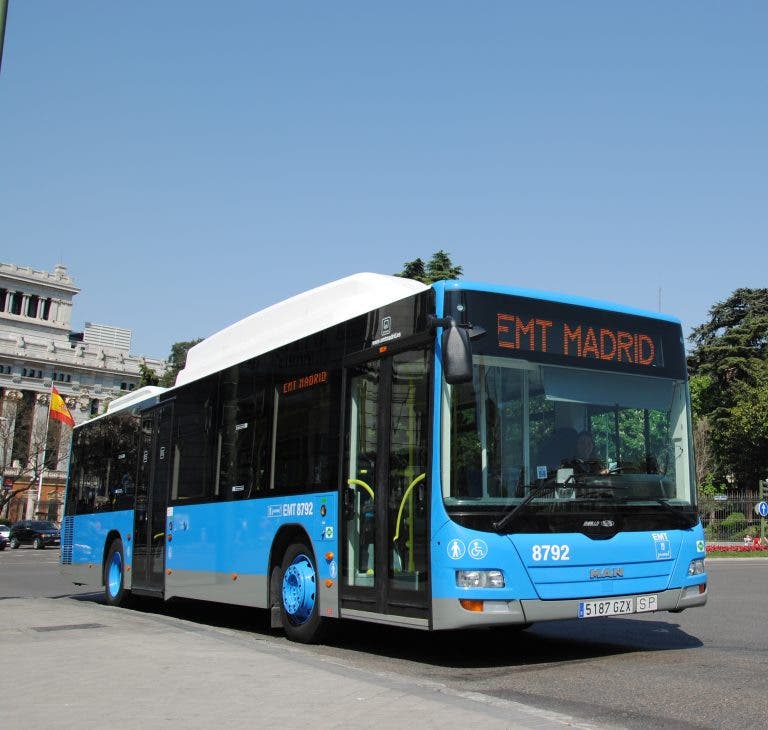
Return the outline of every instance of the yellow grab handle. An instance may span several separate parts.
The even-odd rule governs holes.
[[[400,524],[406,500],[410,495],[416,485],[425,479],[426,474],[422,473],[413,480],[407,488],[402,498],[396,521],[396,531],[393,540],[394,543],[399,538]]]
[[[374,492],[372,488],[367,484],[360,480],[351,478],[346,481],[350,487],[355,485],[363,487],[369,494],[372,500],[375,500]]]

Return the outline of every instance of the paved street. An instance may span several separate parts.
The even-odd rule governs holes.
[[[20,550],[0,554],[0,644],[6,657],[13,657],[13,667],[0,695],[0,714],[3,726],[73,728],[133,727],[152,728],[270,727],[293,728],[405,727],[416,720],[424,728],[476,727],[491,728],[594,728],[574,717],[472,693],[454,691],[438,682],[356,667],[274,637],[270,632],[255,632],[193,622],[154,611],[115,609],[105,606],[96,595],[80,588],[73,597],[42,598],[47,594],[62,595],[61,578],[55,574],[58,551]]]
[[[5,652],[24,659],[0,695],[0,716],[35,722],[51,722],[57,727],[98,727],[128,698],[139,721],[148,727],[184,725],[198,727],[223,720],[237,728],[258,717],[259,724],[276,723],[284,727],[392,726],[417,721],[426,727],[466,727],[467,723],[492,727],[562,727],[763,728],[768,706],[768,648],[763,615],[768,599],[768,560],[709,561],[712,591],[708,607],[679,614],[542,624],[523,632],[498,631],[427,634],[348,622],[330,643],[314,647],[295,646],[267,627],[263,612],[184,601],[161,604],[143,600],[130,610],[107,608],[90,589],[69,587],[57,573],[57,551],[22,550],[0,553],[0,613],[4,618],[0,631]],[[38,658],[42,652],[53,665],[69,669],[44,676],[45,694],[40,696]],[[41,598],[74,593],[76,598]]]

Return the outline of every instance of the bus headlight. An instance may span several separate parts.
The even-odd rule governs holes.
[[[703,574],[705,573],[705,563],[704,559],[698,558],[691,561],[689,566],[688,573],[689,576],[693,576]]]
[[[505,584],[503,573],[501,570],[456,570],[456,583],[458,587],[465,588],[503,588]]]

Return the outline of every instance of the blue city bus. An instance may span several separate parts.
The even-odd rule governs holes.
[[[283,301],[222,330],[192,348],[173,388],[142,388],[112,402],[107,413],[74,429],[62,538],[62,571],[76,583],[103,586],[107,604],[120,605],[130,594],[222,602],[266,609],[291,640],[316,642],[333,619],[344,618],[432,630],[529,625],[535,622],[681,610],[706,603],[705,543],[697,510],[685,355],[680,322],[665,315],[550,293],[460,281],[442,281],[429,286],[403,278],[360,273]]]

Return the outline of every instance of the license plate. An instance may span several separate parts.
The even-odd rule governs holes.
[[[645,595],[643,596],[636,596],[580,602],[578,610],[578,618],[588,618],[656,611],[658,604],[658,595]]]

